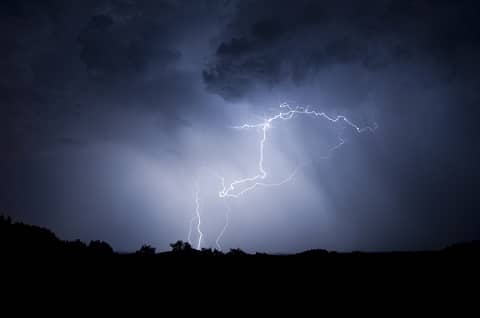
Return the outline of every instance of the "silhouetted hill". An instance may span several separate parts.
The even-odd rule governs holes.
[[[19,256],[27,256],[32,255],[36,256],[43,255],[62,255],[81,256],[79,255],[109,256],[113,255],[114,251],[108,243],[100,241],[91,241],[89,245],[79,240],[71,241],[65,241],[61,240],[51,231],[42,227],[12,222],[11,218],[0,216],[0,251],[3,255],[8,254]]]
[[[480,254],[480,242],[478,239],[477,241],[458,243],[454,244],[444,249],[445,252],[450,253],[476,254]]]
[[[288,255],[271,255],[263,253],[249,254],[239,249],[233,249],[225,253],[217,250],[207,249],[197,250],[192,248],[189,243],[180,241],[170,244],[172,251],[157,252],[153,246],[143,245],[135,253],[116,253],[108,243],[101,241],[91,241],[88,245],[80,240],[68,241],[61,240],[51,231],[42,227],[13,222],[10,217],[0,216],[0,254],[6,256],[10,255],[19,256],[42,256],[105,257],[155,259],[172,259],[180,257],[194,257],[231,259],[246,258],[264,259],[295,258],[306,259],[336,259],[348,257],[350,259],[366,258],[375,259],[388,257],[390,259],[408,258],[413,256],[427,258],[435,255],[440,256],[447,256],[477,258],[480,254],[480,241],[465,242],[452,245],[442,250],[436,251],[410,252],[368,253],[361,252],[341,253],[318,249],[308,250],[300,253]]]

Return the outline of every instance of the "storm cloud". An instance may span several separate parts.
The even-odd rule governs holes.
[[[288,1],[243,1],[238,4],[238,9],[224,32],[210,65],[204,71],[204,78],[210,90],[228,99],[244,97],[252,86],[261,84],[271,86],[283,81],[292,80],[300,85],[316,74],[336,65],[353,64],[358,65],[368,71],[379,71],[393,64],[433,62],[451,81],[456,77],[458,68],[472,66],[465,56],[474,57],[478,52],[478,9],[473,1],[460,1],[453,6],[450,1],[370,1],[366,4],[355,1],[312,1],[304,0],[293,3]]]
[[[477,134],[480,35],[479,6],[475,1],[268,1],[142,1],[110,0],[77,2],[53,0],[45,1],[3,1],[0,5],[2,51],[0,55],[0,170],[3,180],[0,186],[0,210],[22,221],[50,227],[63,238],[101,239],[110,241],[116,249],[131,250],[146,242],[163,249],[178,239],[185,239],[194,211],[195,183],[200,186],[206,246],[213,246],[225,218],[226,206],[218,199],[219,183],[208,171],[214,170],[229,181],[258,173],[259,131],[231,129],[244,122],[258,123],[279,111],[278,105],[287,102],[335,115],[344,115],[361,127],[378,123],[376,132],[359,134],[343,124],[333,125],[305,116],[272,125],[265,148],[265,164],[271,183],[280,180],[299,165],[303,166],[292,182],[276,188],[260,188],[239,200],[231,200],[230,226],[222,239],[222,246],[274,252],[288,252],[311,248],[380,250],[437,248],[457,241],[479,239],[480,217],[478,213],[479,157]],[[321,159],[341,137],[345,144],[327,160]]]

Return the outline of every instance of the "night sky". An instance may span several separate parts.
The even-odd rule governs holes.
[[[0,2],[0,214],[11,215],[13,219],[50,228],[63,239],[106,240],[118,251],[133,251],[146,242],[164,251],[172,241],[188,239],[189,226],[193,224],[192,242],[197,242],[195,193],[198,189],[203,236],[202,247],[214,247],[230,206],[229,225],[221,239],[221,247],[278,253],[286,253],[315,248],[369,251],[435,249],[460,241],[480,239],[480,182],[478,129],[480,98],[480,5],[475,1],[414,0],[342,1],[273,0],[261,1],[88,0],[84,1],[44,0],[4,0]],[[259,129],[240,130],[232,127],[246,123],[257,124],[280,112],[281,103],[303,106],[333,116],[343,115],[362,128],[377,123],[378,129],[360,134],[343,122],[333,123],[310,116],[296,116],[289,121],[275,122],[268,132],[264,162],[268,183],[279,182],[300,166],[292,181],[277,187],[258,187],[239,198],[219,199],[221,184],[213,171],[228,182],[258,174],[260,133]],[[345,143],[333,152],[328,151],[341,140]]]

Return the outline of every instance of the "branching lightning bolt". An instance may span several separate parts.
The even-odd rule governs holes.
[[[334,117],[328,115],[324,112],[319,112],[311,110],[306,107],[297,106],[293,107],[286,103],[284,103],[279,106],[283,110],[260,123],[254,124],[247,123],[240,126],[234,126],[233,129],[260,129],[262,136],[259,144],[259,148],[258,174],[251,177],[247,177],[233,181],[227,186],[225,182],[225,178],[213,172],[211,173],[220,180],[222,189],[218,193],[220,199],[225,199],[225,202],[227,210],[225,216],[225,223],[215,242],[218,248],[221,250],[220,240],[228,227],[229,217],[231,210],[226,199],[231,198],[240,198],[246,193],[254,189],[259,186],[267,187],[280,186],[292,180],[295,176],[299,168],[298,166],[293,170],[291,174],[281,181],[276,183],[268,183],[264,182],[268,175],[264,167],[264,154],[265,144],[268,136],[267,132],[276,120],[290,120],[296,115],[308,115],[317,118],[321,118],[334,123],[343,122],[358,133],[362,133],[366,131],[374,132],[379,126],[375,123],[371,126],[360,127],[341,114]],[[202,239],[200,211],[198,185],[196,191],[196,216],[193,217],[190,223],[190,227],[188,237],[189,242],[191,242],[191,235],[193,223],[197,219],[197,231],[199,236],[198,240],[197,249],[201,248]],[[344,145],[345,141],[342,137],[339,137],[339,142],[328,150],[327,155],[321,157],[321,159],[328,159],[332,153]],[[253,183],[237,193],[235,193],[235,189],[241,185]]]
[[[296,115],[309,115],[322,118],[335,123],[342,121],[360,133],[367,131],[373,132],[378,127],[376,123],[372,127],[368,126],[362,128],[352,122],[344,116],[340,115],[341,116],[332,117],[323,112],[317,112],[304,107],[297,106],[293,109],[288,103],[282,103],[279,108],[286,110],[266,119],[262,123],[254,124],[244,124],[240,126],[234,126],[235,129],[250,129],[254,128],[261,129],[262,135],[260,142],[260,150],[258,166],[260,173],[252,177],[249,177],[233,181],[229,186],[225,186],[224,178],[222,178],[222,184],[223,188],[219,193],[219,198],[232,197],[237,198],[241,196],[245,193],[252,190],[258,186],[277,186],[282,185],[292,180],[298,170],[298,166],[286,179],[278,183],[265,183],[261,181],[267,179],[267,173],[263,166],[264,160],[264,147],[267,140],[267,131],[272,127],[272,123],[277,120],[290,120]],[[329,157],[331,153],[341,147],[344,143],[343,138],[339,138],[339,143],[329,149],[328,155],[323,157],[325,159]],[[236,194],[232,193],[237,185],[253,182],[253,184]]]

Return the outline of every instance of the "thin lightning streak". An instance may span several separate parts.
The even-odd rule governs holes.
[[[328,151],[326,155],[322,156],[320,156],[320,159],[325,159],[323,160],[329,159],[334,151],[335,151],[345,144],[345,140],[341,137],[339,137],[339,142],[335,145],[331,147]]]
[[[196,216],[198,221],[197,224],[198,240],[197,249],[200,250],[203,236],[203,234],[201,230],[201,220],[200,209],[199,192],[198,183],[196,186],[195,196],[196,212]]]
[[[217,237],[215,242],[219,250],[222,250],[222,248],[220,244],[220,240],[224,234],[229,224],[229,215],[231,211],[231,209],[228,203],[228,202],[227,198],[224,202],[225,202],[226,209],[225,216],[225,222],[223,227],[221,231]]]
[[[197,218],[196,214],[195,216],[191,218],[189,226],[188,237],[188,242],[191,246],[192,245],[192,241],[191,238],[193,226],[194,222]]]

